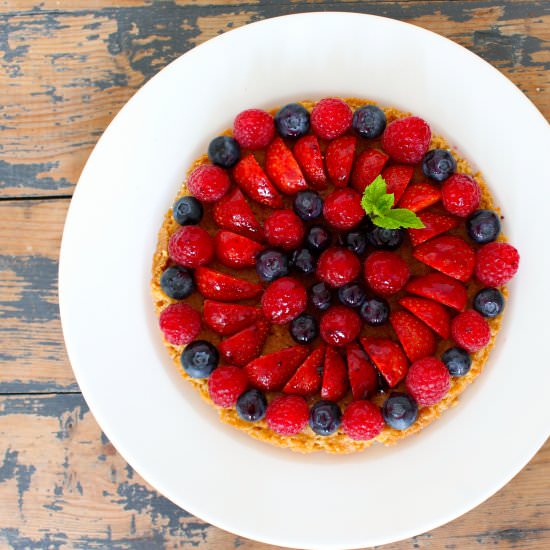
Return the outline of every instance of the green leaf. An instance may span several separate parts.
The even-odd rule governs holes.
[[[372,218],[372,222],[377,226],[386,229],[397,229],[402,227],[400,222],[390,217],[386,216],[377,216]]]
[[[379,175],[373,182],[366,187],[363,193],[361,204],[366,213],[370,214],[374,213],[374,206],[378,201],[381,198],[386,194],[387,189],[385,180]]]
[[[396,227],[421,229],[425,227],[419,217],[413,212],[407,209],[399,208],[390,210],[383,218],[382,223],[391,223],[393,227],[386,227],[389,229],[393,229],[395,224],[400,224]],[[376,220],[372,220],[377,226]]]
[[[373,208],[374,212],[377,216],[383,216],[387,214],[393,206],[394,202],[394,193],[390,194],[386,194],[378,199]]]

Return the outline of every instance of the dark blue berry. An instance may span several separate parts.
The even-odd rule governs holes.
[[[372,326],[379,326],[385,324],[389,318],[390,308],[388,303],[385,299],[376,297],[366,298],[362,304],[360,310],[360,314],[363,320],[368,324]]]
[[[317,309],[323,311],[327,310],[331,304],[332,296],[331,292],[329,288],[323,281],[312,286],[310,290],[310,301],[313,306]]]
[[[227,136],[218,136],[211,141],[208,148],[208,157],[213,164],[226,168],[230,168],[236,164],[240,157],[240,147],[238,143],[234,138]]]
[[[172,211],[174,220],[180,225],[196,225],[201,221],[203,214],[203,207],[199,200],[191,196],[183,196],[174,203]]]
[[[346,306],[353,308],[357,308],[361,306],[366,297],[364,289],[357,283],[352,282],[347,284],[343,286],[338,289],[338,297],[341,303]]]
[[[466,226],[468,234],[473,241],[480,244],[485,244],[494,241],[500,233],[501,227],[500,219],[496,213],[490,210],[479,210],[475,212],[467,219]]]
[[[386,423],[391,427],[398,430],[404,430],[411,426],[416,420],[418,412],[418,406],[415,400],[409,395],[405,393],[392,392],[382,406],[382,414]]]
[[[307,344],[316,339],[319,333],[318,324],[316,320],[313,316],[306,314],[302,314],[294,319],[291,323],[290,328],[290,332],[293,339],[300,344]]]
[[[503,294],[497,288],[484,288],[477,293],[474,298],[473,305],[474,309],[479,312],[483,316],[489,318],[493,318],[499,315],[504,309],[505,302]]]
[[[362,137],[369,139],[377,138],[382,134],[386,126],[386,117],[383,111],[375,105],[365,105],[354,112],[353,120],[352,124],[355,131]]]
[[[174,265],[167,268],[163,273],[160,279],[160,284],[163,291],[168,297],[178,300],[186,298],[194,291],[195,287],[193,277],[189,270],[179,265]]]
[[[325,250],[330,246],[331,240],[331,235],[328,230],[321,226],[312,226],[306,234],[305,239],[305,244],[310,251],[315,254],[319,254]]]
[[[261,420],[265,415],[267,407],[267,401],[263,393],[256,389],[250,389],[241,394],[238,399],[236,405],[236,409],[239,416],[243,420],[249,422],[255,422]]]
[[[208,341],[202,340],[196,340],[187,345],[181,356],[181,364],[186,373],[193,378],[206,378],[215,370],[218,365],[219,359],[219,353],[216,347]]]
[[[342,413],[340,408],[335,402],[321,400],[315,403],[311,409],[310,413],[309,424],[312,430],[317,434],[323,436],[328,436],[335,432],[339,427],[341,423]]]
[[[448,348],[442,355],[441,359],[446,366],[452,376],[463,376],[469,372],[472,360],[467,351],[458,347]]]
[[[289,263],[287,255],[278,250],[272,249],[266,249],[258,254],[256,261],[256,270],[258,275],[263,281],[270,282],[289,274]]]
[[[368,243],[376,249],[385,250],[394,250],[400,247],[403,241],[405,233],[403,229],[388,229],[372,225],[366,232],[366,236]]]
[[[307,109],[301,105],[296,103],[291,103],[281,108],[275,115],[275,122],[276,128],[280,136],[284,138],[295,138],[303,136],[309,131],[310,125],[310,115]]]
[[[422,162],[422,169],[425,176],[440,183],[455,172],[457,165],[455,159],[448,150],[442,149],[434,149],[427,152],[424,156]]]
[[[313,220],[322,214],[323,202],[320,196],[317,192],[308,190],[299,192],[296,195],[293,202],[293,207],[295,212],[302,220],[307,221]]]
[[[294,251],[291,256],[290,261],[291,267],[300,272],[306,274],[312,273],[315,269],[315,259],[312,253],[306,248],[301,248]]]
[[[366,250],[367,246],[367,241],[364,232],[360,231],[352,231],[341,236],[340,241],[342,245],[350,250],[356,254],[360,256],[364,254]]]

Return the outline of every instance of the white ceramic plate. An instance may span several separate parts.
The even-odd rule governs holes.
[[[373,16],[338,13],[312,13],[267,20],[222,35],[190,51],[160,72],[129,101],[102,136],[83,171],[67,217],[60,262],[60,306],[67,349],[79,384],[97,420],[117,448],[145,479],[181,507],[217,526],[252,539],[294,548],[345,549],[382,544],[412,536],[448,522],[482,502],[511,479],[535,453],[548,436],[550,371],[544,351],[548,338],[547,314],[550,310],[547,208],[550,201],[547,155],[550,149],[549,128],[543,117],[516,87],[482,59],[442,37],[408,24]],[[273,107],[291,100],[332,96],[367,97],[423,116],[484,173],[505,215],[505,231],[521,252],[521,269],[513,284],[502,333],[484,373],[462,398],[460,404],[423,432],[391,448],[376,448],[351,456],[302,456],[258,442],[218,422],[217,415],[177,374],[162,345],[149,295],[150,264],[159,225],[191,161],[205,150],[210,139],[230,125],[235,114],[248,107]]]

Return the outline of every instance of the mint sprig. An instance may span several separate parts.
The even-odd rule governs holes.
[[[387,229],[410,228],[420,229],[425,227],[421,220],[415,213],[410,210],[402,208],[393,208],[395,198],[393,193],[388,194],[385,180],[379,175],[372,183],[365,188],[361,203],[362,207],[375,225]]]

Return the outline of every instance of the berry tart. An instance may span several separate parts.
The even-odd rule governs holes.
[[[519,254],[501,233],[501,216],[482,177],[419,117],[357,99],[328,98],[315,102],[292,103],[270,112],[251,108],[237,115],[232,129],[212,139],[207,153],[195,161],[161,227],[153,261],[152,294],[166,348],[182,374],[218,412],[222,420],[258,439],[296,451],[346,453],[362,450],[375,442],[391,444],[422,429],[457,402],[458,395],[479,375],[495,343],[507,297],[506,284],[518,270]]]

